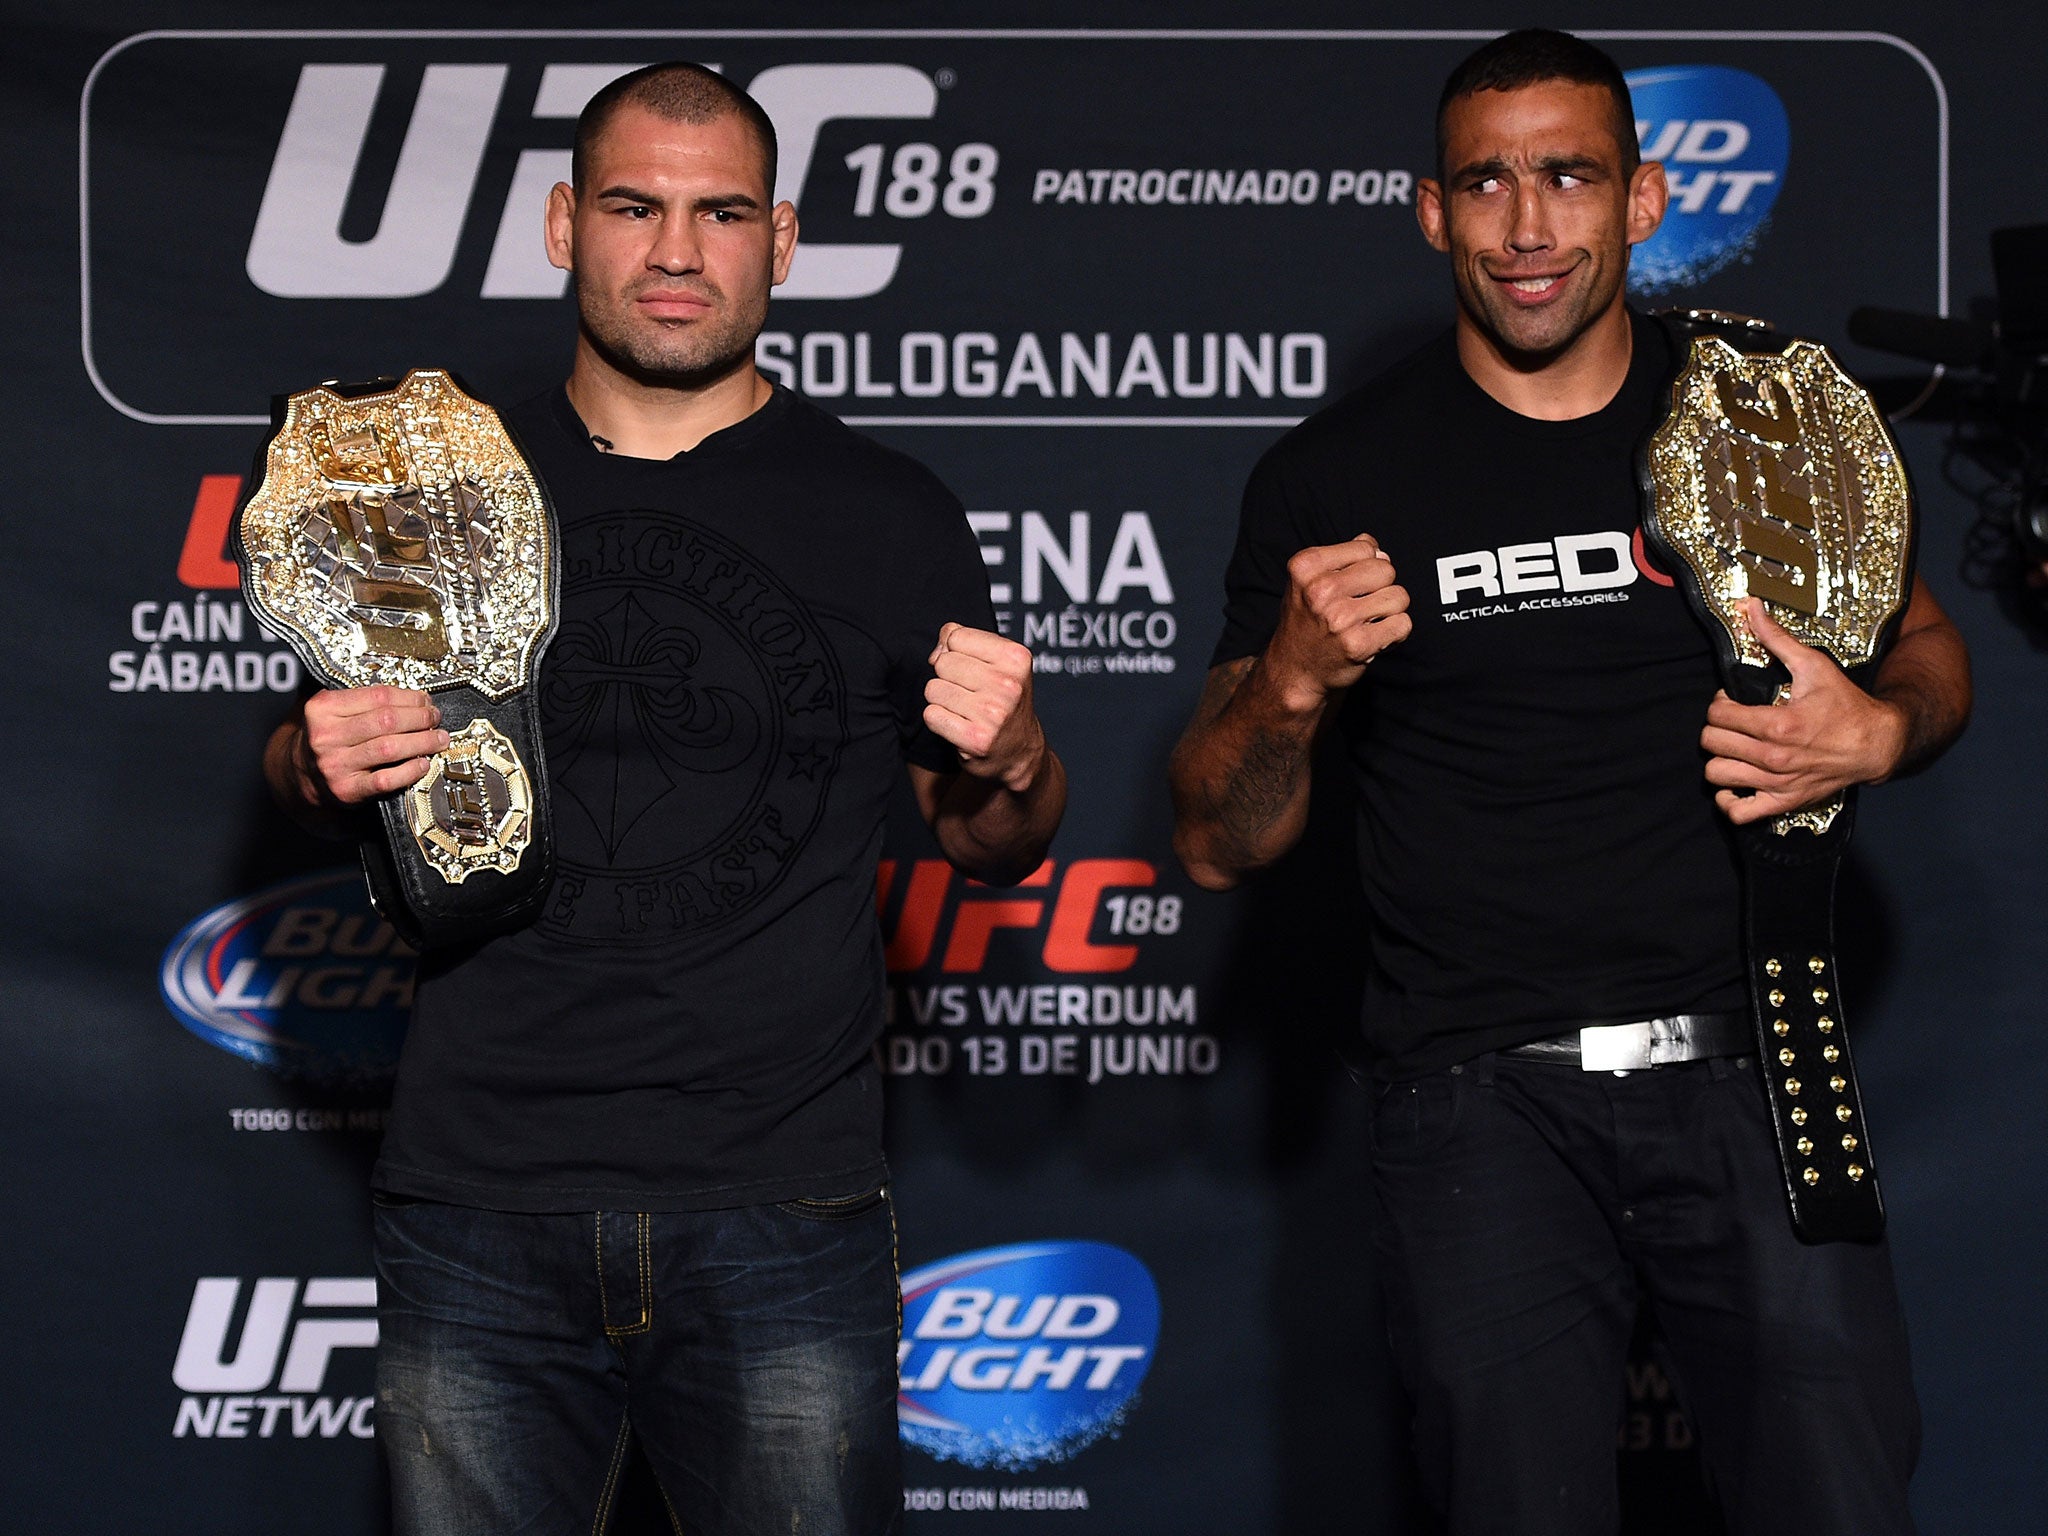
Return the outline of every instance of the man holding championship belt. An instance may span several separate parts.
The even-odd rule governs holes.
[[[1066,781],[1033,710],[1029,652],[995,634],[984,567],[957,500],[917,463],[868,441],[756,373],[753,346],[798,239],[794,207],[775,201],[775,132],[756,102],[707,69],[669,63],[623,76],[595,96],[576,126],[574,183],[554,187],[545,214],[549,257],[573,274],[581,330],[567,386],[504,413],[504,424],[548,494],[559,529],[559,622],[534,679],[542,761],[527,765],[552,822],[554,875],[527,926],[427,948],[375,1187],[380,1332],[378,1411],[401,1532],[580,1532],[603,1528],[629,1439],[637,1439],[684,1529],[879,1533],[898,1517],[895,1236],[880,1140],[883,971],[873,902],[886,807],[902,765],[942,851],[969,876],[1005,883],[1037,868],[1063,812]],[[508,800],[478,762],[463,766],[439,693],[375,686],[318,692],[271,740],[265,771],[280,802],[310,826],[354,830],[365,808],[438,775],[461,780],[417,815],[484,817]],[[378,494],[346,515],[404,556],[396,499]]]
[[[1667,202],[1662,167],[1641,163],[1625,79],[1601,51],[1559,32],[1525,31],[1487,43],[1454,71],[1438,106],[1438,178],[1419,184],[1422,233],[1451,260],[1457,303],[1454,331],[1288,434],[1254,470],[1227,582],[1226,623],[1206,689],[1172,764],[1179,852],[1196,881],[1223,890],[1282,856],[1303,834],[1317,732],[1339,732],[1359,795],[1358,846],[1373,928],[1364,1032],[1377,1061],[1372,1141],[1377,1248],[1426,1491],[1456,1533],[1595,1536],[1618,1525],[1615,1453],[1624,1361],[1640,1296],[1652,1305],[1731,1531],[1870,1536],[1905,1531],[1919,1420],[1889,1256],[1871,1221],[1831,1224],[1815,1192],[1874,1208],[1874,1185],[1853,1100],[1823,914],[1810,948],[1758,954],[1755,1008],[1747,955],[1776,896],[1736,839],[1843,835],[1835,801],[1931,761],[1962,729],[1970,698],[1962,643],[1925,588],[1899,574],[1894,642],[1865,687],[1767,613],[1820,608],[1882,580],[1810,557],[1811,530],[1854,500],[1825,466],[1792,457],[1799,411],[1772,383],[1729,382],[1716,418],[1757,457],[1708,465],[1709,497],[1754,493],[1771,504],[1726,568],[1683,581],[1643,538],[1637,452],[1672,408],[1688,337],[1624,304],[1629,249],[1656,230]],[[1727,601],[1745,661],[1775,663],[1783,687],[1741,703],[1720,688],[1716,649],[1687,600],[1708,585]],[[1873,463],[1891,470],[1881,423],[1868,432]]]

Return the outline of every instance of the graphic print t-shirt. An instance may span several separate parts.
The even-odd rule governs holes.
[[[920,722],[929,653],[946,620],[993,629],[984,565],[957,500],[927,471],[781,390],[754,415],[666,462],[601,454],[560,389],[503,414],[551,494],[561,527],[562,617],[538,683],[558,869],[542,917],[526,930],[471,948],[426,954],[375,1185],[396,1193],[506,1210],[693,1209],[855,1193],[882,1177],[879,1079],[871,1059],[884,999],[874,886],[887,802],[908,761],[943,772],[958,756]]]
[[[1377,658],[1339,715],[1359,796],[1357,846],[1374,929],[1364,1031],[1384,1075],[1411,1076],[1582,1023],[1742,1006],[1738,879],[1731,842],[1704,780],[1699,737],[1718,676],[1709,640],[1677,587],[1643,554],[1633,452],[1661,415],[1674,357],[1662,326],[1637,315],[1630,372],[1616,397],[1598,413],[1561,423],[1526,419],[1493,400],[1465,373],[1449,335],[1288,434],[1260,462],[1247,488],[1216,663],[1258,653],[1273,635],[1292,553],[1369,533],[1383,546],[1411,600],[1412,636]]]

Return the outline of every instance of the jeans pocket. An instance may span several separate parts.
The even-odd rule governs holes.
[[[370,1193],[371,1204],[375,1209],[392,1210],[402,1210],[429,1203],[421,1197],[377,1189],[372,1189]]]
[[[1464,1074],[1441,1072],[1417,1080],[1382,1084],[1371,1117],[1372,1150],[1376,1159],[1383,1161],[1404,1161],[1428,1156],[1447,1142],[1457,1125],[1462,1110]]]
[[[777,1209],[789,1214],[813,1220],[826,1221],[845,1220],[865,1214],[886,1204],[888,1197],[887,1185],[882,1185],[868,1191],[849,1196],[822,1199],[794,1198],[777,1203]]]

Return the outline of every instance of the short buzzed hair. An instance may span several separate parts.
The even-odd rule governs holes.
[[[743,119],[760,145],[767,194],[773,199],[777,170],[777,140],[772,120],[752,97],[717,73],[698,64],[674,60],[639,68],[612,81],[592,97],[579,116],[573,141],[571,182],[579,195],[584,191],[590,151],[621,107],[639,106],[670,122],[705,124],[733,114]]]
[[[1486,90],[1512,91],[1551,80],[1606,88],[1613,102],[1612,127],[1618,144],[1624,177],[1632,177],[1641,160],[1630,93],[1625,77],[1616,62],[1601,49],[1573,35],[1552,29],[1530,28],[1510,32],[1481,46],[1453,70],[1439,99],[1436,118],[1436,155],[1439,180],[1447,173],[1445,119],[1452,103]]]

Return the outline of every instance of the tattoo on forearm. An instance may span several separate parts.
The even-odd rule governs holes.
[[[1216,851],[1231,863],[1262,864],[1270,855],[1268,840],[1276,824],[1286,815],[1300,790],[1314,738],[1313,726],[1278,726],[1249,723],[1230,771],[1195,776],[1186,786],[1192,810],[1222,845]],[[1249,658],[1215,673],[1206,685],[1192,736],[1212,727],[1230,706],[1256,663]]]
[[[1260,729],[1253,732],[1247,741],[1238,772],[1215,787],[1213,805],[1219,827],[1228,839],[1234,851],[1247,858],[1258,856],[1266,837],[1296,799],[1313,737]]]

